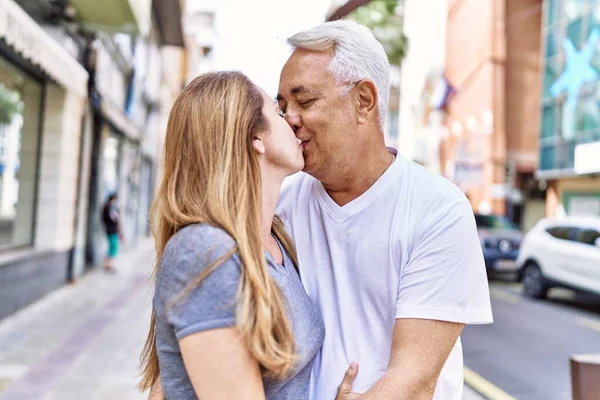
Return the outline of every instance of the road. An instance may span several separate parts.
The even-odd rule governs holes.
[[[465,327],[462,337],[464,350],[465,366],[506,393],[520,400],[552,400],[571,399],[571,390],[569,364],[569,357],[574,354],[591,353],[600,353],[600,297],[577,294],[565,289],[551,289],[548,300],[533,300],[521,296],[521,285],[504,280],[493,279],[490,284],[490,290],[495,323],[490,325],[472,326]]]

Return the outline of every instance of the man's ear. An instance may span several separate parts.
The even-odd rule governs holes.
[[[258,135],[254,137],[253,141],[253,145],[254,151],[255,151],[259,154],[264,154],[266,150],[265,151],[265,146],[263,138],[259,135]]]
[[[368,116],[372,114],[377,112],[377,108],[378,98],[377,90],[373,82],[366,80],[362,80],[356,84],[355,91],[357,98],[359,122],[363,123],[368,120]]]

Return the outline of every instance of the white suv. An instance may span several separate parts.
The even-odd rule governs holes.
[[[523,291],[526,296],[537,298],[545,297],[549,288],[556,286],[566,287],[593,293],[600,295],[600,218],[594,217],[569,217],[564,219],[554,220],[543,219],[525,235],[517,260],[517,264],[523,284]]]

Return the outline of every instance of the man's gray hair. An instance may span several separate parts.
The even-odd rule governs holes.
[[[368,28],[353,21],[347,20],[336,20],[338,21],[327,22],[307,30],[298,33],[288,38],[288,43],[295,49],[299,48],[311,51],[325,51],[334,48],[334,55],[329,66],[330,71],[339,85],[346,84],[352,84],[364,79],[372,81],[376,87],[378,98],[378,105],[379,121],[383,130],[386,115],[390,88],[390,65],[384,49]]]

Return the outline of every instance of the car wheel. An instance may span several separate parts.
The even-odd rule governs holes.
[[[546,282],[544,278],[541,270],[539,266],[534,262],[528,262],[525,267],[522,274],[523,286],[523,292],[527,297],[536,298],[544,298],[547,294],[549,287]]]

